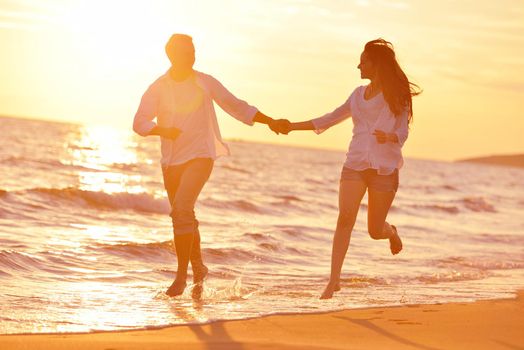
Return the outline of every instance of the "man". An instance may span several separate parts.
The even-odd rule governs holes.
[[[170,201],[176,254],[178,263],[176,278],[166,292],[170,297],[182,294],[186,286],[188,265],[191,261],[194,285],[199,287],[209,271],[202,260],[198,222],[195,216],[194,207],[199,194],[210,176],[215,158],[229,154],[229,149],[221,138],[213,103],[216,102],[224,111],[245,124],[252,125],[256,122],[267,124],[277,133],[275,121],[257,110],[258,109],[235,97],[214,77],[194,70],[195,50],[191,37],[183,34],[173,34],[166,45],[165,50],[171,64],[170,69],[149,86],[143,97],[134,119],[133,130],[141,136],[161,136],[161,161],[164,183]]]

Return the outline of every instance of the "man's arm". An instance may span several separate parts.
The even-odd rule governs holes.
[[[287,134],[280,123],[280,120],[276,120],[266,115],[259,111],[255,114],[255,115],[253,119],[254,122],[258,122],[259,123],[268,125],[270,129],[278,135],[280,133]]]
[[[252,125],[257,122],[268,125],[277,134],[279,133],[274,129],[273,124],[274,120],[261,112],[257,108],[238,98],[225,88],[218,80],[213,77],[208,75],[207,80],[210,85],[213,98],[216,103],[225,111],[236,119],[248,125]]]
[[[153,130],[158,126],[153,120],[157,115],[158,94],[156,86],[153,83],[146,91],[142,97],[137,111],[134,118],[133,123],[133,130],[141,136],[146,136],[150,135]]]
[[[271,118],[259,111],[255,114],[255,115],[253,119],[254,122],[256,122],[269,125],[274,119]]]
[[[153,120],[157,116],[158,94],[158,86],[152,84],[144,94],[134,118],[133,125],[133,130],[138,134],[142,136],[158,136],[175,140],[180,135],[181,131],[176,128],[167,128],[158,126]]]

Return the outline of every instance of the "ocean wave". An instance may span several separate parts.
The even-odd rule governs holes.
[[[249,239],[252,239],[258,241],[262,241],[270,239],[272,239],[272,237],[266,234],[258,233],[253,233],[247,232],[249,233],[244,233],[243,236]]]
[[[58,165],[60,164],[57,160],[47,161],[40,159],[36,159],[28,158],[20,156],[9,156],[0,160],[0,162],[4,165],[18,165],[25,162],[30,162],[43,164],[54,165]]]
[[[341,286],[347,286],[353,288],[365,288],[371,286],[380,286],[389,285],[390,283],[385,278],[370,277],[359,275],[353,276],[347,276],[340,279]]]
[[[287,252],[297,256],[307,256],[310,254],[303,250],[296,247],[290,246],[279,241],[272,236],[268,234],[256,233],[246,233],[242,236],[246,239],[256,241],[256,246],[264,250],[271,251],[280,251],[284,250]]]
[[[458,214],[460,211],[459,207],[439,204],[429,204],[427,205],[413,205],[412,207],[425,210],[436,211],[445,212],[451,214]]]
[[[40,268],[42,265],[42,260],[41,260],[26,253],[22,253],[14,250],[0,250],[0,266],[2,269],[6,269],[18,271],[29,271]]]
[[[326,185],[326,183],[328,183],[325,179],[321,180],[319,180],[315,178],[307,178],[303,181],[306,183],[312,184],[315,185]]]
[[[122,209],[120,210],[130,209],[142,212],[164,214],[169,214],[170,208],[168,201],[163,198],[158,198],[146,193],[129,193],[125,192],[111,193],[83,190],[73,187],[68,187],[64,188],[35,188],[17,192],[15,193],[35,194],[41,197],[50,197],[54,200],[62,200],[75,202],[82,205],[105,209]]]
[[[71,142],[67,144],[68,149],[74,150],[89,151],[94,151],[97,149],[94,147],[88,146],[80,144],[78,144],[75,142]]]
[[[30,158],[19,156],[11,156],[4,159],[0,160],[0,162],[4,165],[16,167],[27,167],[29,163],[29,165],[39,170],[60,169],[67,168],[65,169],[84,170],[88,170],[93,171],[94,169],[80,165],[71,163],[66,161],[55,159],[40,159]]]
[[[202,252],[205,261],[209,261],[211,263],[226,264],[236,263],[256,262],[256,264],[285,264],[287,256],[284,254],[271,254],[270,251],[277,250],[277,246],[270,243],[260,243],[256,248],[244,249],[239,247],[217,248],[203,248]]]
[[[277,251],[280,250],[281,246],[275,243],[263,242],[265,243],[259,243],[257,246],[265,250],[273,251]]]
[[[34,188],[26,190],[12,192],[16,194],[34,194],[45,197],[50,197],[54,200],[59,200],[72,201],[78,204],[85,205],[101,209],[119,209],[123,210],[128,209],[149,213],[166,214],[170,214],[170,207],[166,198],[159,198],[147,193],[131,193],[123,192],[109,193],[98,191],[92,191],[84,190],[74,187],[66,187],[64,188]],[[198,202],[204,206],[221,209],[230,209],[237,210],[241,212],[264,213],[273,212],[268,208],[263,209],[257,205],[249,201],[241,199],[237,200],[217,200],[213,198],[205,198]],[[7,195],[8,191],[0,192],[0,197]]]
[[[88,246],[87,249],[97,251],[102,251],[106,253],[123,257],[140,258],[144,260],[153,260],[157,261],[159,260],[164,261],[167,259],[171,259],[174,253],[174,249],[172,240],[167,241],[151,242],[146,243],[128,242],[123,242],[114,244],[98,243]]]
[[[477,234],[470,238],[470,239],[481,242],[488,243],[497,243],[515,245],[520,245],[522,242],[522,232],[520,235],[516,234],[489,233],[480,233],[482,234]]]
[[[479,257],[475,258],[471,257],[466,258],[462,257],[450,257],[435,262],[435,265],[441,267],[449,268],[457,270],[464,268],[466,268],[484,271],[495,270],[503,270],[520,269],[524,268],[524,261],[507,260],[496,258],[491,258]]]
[[[43,251],[30,254],[26,252],[22,252],[11,249],[12,250],[0,250],[0,272],[7,273],[6,271],[13,271],[17,274],[30,272],[39,271],[53,275],[59,275],[63,277],[66,275],[75,274],[74,269],[84,267],[85,261],[80,258],[75,254],[57,254],[51,251]],[[40,273],[38,277],[43,277]]]
[[[115,283],[123,283],[136,281],[136,277],[130,276],[121,275],[118,275],[114,276],[105,276],[83,277],[83,281],[88,282],[96,282]]]
[[[327,237],[325,234],[331,235],[332,231],[331,227],[308,225],[310,226],[302,225],[289,225],[275,224],[273,228],[278,229],[278,234],[282,233],[292,239],[298,238],[302,242],[306,240],[311,240],[317,242],[320,233],[322,238]],[[331,236],[328,238],[331,239]]]
[[[206,206],[214,208],[225,209],[231,209],[238,210],[242,212],[264,213],[267,211],[260,208],[253,203],[242,199],[238,200],[217,200],[213,198],[206,198],[198,202]]]
[[[230,165],[224,164],[220,164],[218,167],[222,169],[229,170],[235,172],[247,174],[251,174],[251,172],[247,170],[237,167],[235,167]]]
[[[202,248],[203,254],[209,258],[211,262],[216,261],[223,263],[225,258],[229,261],[240,261],[253,260],[257,258],[257,254],[252,251],[245,250],[240,248],[236,248]]]
[[[448,192],[456,192],[460,189],[450,184],[433,184],[435,183],[427,184],[415,184],[411,185],[406,182],[405,190],[411,192],[431,194],[440,193],[444,191]]]
[[[451,203],[455,203],[455,205],[451,204],[432,203],[426,204],[413,204],[408,206],[410,207],[425,210],[441,212],[452,214],[457,214],[466,209],[476,212],[481,212],[496,213],[497,211],[495,207],[489,203],[482,197],[465,197],[458,200],[450,201]]]
[[[474,271],[464,271],[452,270],[447,272],[432,273],[434,274],[420,276],[414,279],[417,281],[429,284],[445,282],[456,282],[467,281],[482,280],[492,275],[489,271],[478,270]]]
[[[159,262],[174,261],[176,254],[172,240],[167,241],[143,243],[131,242],[125,242],[113,244],[97,243],[88,246],[87,249],[98,252],[102,252],[124,258],[138,259],[150,262]],[[277,243],[265,242],[261,242],[252,249],[237,247],[218,248],[202,247],[202,254],[206,262],[223,264],[225,263],[253,261],[262,262],[275,262],[286,257],[284,256],[272,256],[268,255],[268,251],[276,251],[280,249]]]
[[[466,197],[461,199],[461,203],[467,208],[473,211],[478,212],[489,212],[493,213],[497,212],[497,211],[494,206],[488,203],[484,198],[480,197]]]
[[[304,201],[300,198],[296,196],[292,195],[275,195],[274,197],[284,200],[286,202],[302,202]]]
[[[113,163],[108,165],[110,166],[110,167],[117,170],[131,172],[135,172],[141,169],[141,164],[137,163]]]

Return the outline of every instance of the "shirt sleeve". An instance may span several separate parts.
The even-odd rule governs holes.
[[[398,141],[401,147],[403,146],[406,141],[408,137],[409,132],[408,123],[408,118],[409,110],[406,108],[403,112],[401,116],[397,119],[396,126],[394,131],[398,137]]]
[[[157,115],[158,95],[157,90],[154,83],[147,90],[144,94],[142,98],[139,106],[134,118],[133,125],[133,130],[138,134],[142,136],[147,136],[150,132],[157,124],[153,120]]]
[[[351,105],[350,107],[352,96],[354,95],[354,91],[347,100],[340,106],[331,112],[326,114],[322,116],[311,120],[315,128],[315,133],[320,134],[325,131],[329,128],[351,117]]]
[[[223,110],[236,119],[250,126],[255,125],[253,120],[258,110],[256,107],[250,105],[246,102],[236,97],[221,84],[218,80],[213,77],[208,75],[206,80],[209,82],[211,94],[214,100]]]

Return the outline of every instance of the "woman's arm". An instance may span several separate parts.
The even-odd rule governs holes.
[[[383,144],[388,142],[395,143],[399,143],[399,139],[397,134],[395,132],[391,133],[387,133],[382,130],[378,129],[374,129],[376,130],[372,133],[376,138],[376,139],[379,144]]]
[[[290,131],[295,130],[314,130],[316,129],[312,121],[310,119],[309,121],[297,122],[290,123]]]
[[[408,110],[406,109],[400,117],[396,117],[395,126],[393,132],[388,133],[384,131],[376,128],[372,134],[376,137],[376,139],[379,144],[390,143],[398,143],[402,147],[407,139],[409,134],[408,121]]]
[[[292,123],[287,120],[280,120],[274,121],[275,125],[276,123],[278,131],[286,134],[291,131],[296,130],[314,130],[318,135],[330,127],[337,124],[351,116],[350,109],[349,98],[345,103],[330,113],[326,114],[321,117],[306,121]]]
[[[409,110],[406,108],[402,115],[397,121],[397,126],[393,133],[396,137],[397,141],[400,145],[402,147],[406,141],[408,137],[409,133],[409,129],[408,125],[409,121]]]
[[[353,91],[353,92],[344,103],[334,110],[333,111],[322,116],[311,120],[312,127],[311,129],[309,124],[300,125],[298,126],[308,129],[298,129],[301,130],[314,130],[318,134],[322,133],[329,128],[351,117],[351,100],[358,88]]]

